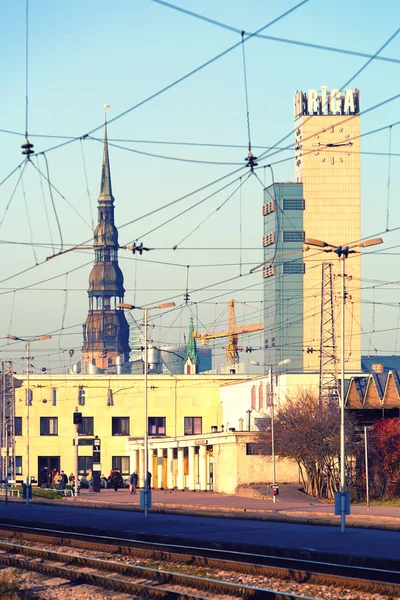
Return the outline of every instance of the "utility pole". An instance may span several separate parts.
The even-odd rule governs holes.
[[[276,503],[276,497],[278,492],[278,488],[276,482],[276,467],[275,446],[274,423],[274,397],[273,374],[273,370],[271,365],[269,373],[270,383],[270,398],[271,420],[271,449],[273,472],[273,479],[272,486],[273,502]]]
[[[15,484],[16,472],[15,445],[15,397],[14,392],[13,361],[2,361],[1,365],[2,379],[0,418],[1,428],[0,433],[1,439],[0,443],[1,449],[1,480],[5,482],[6,490],[6,504],[8,501],[8,485],[9,481]]]
[[[321,307],[320,347],[319,398],[320,405],[324,402],[328,402],[334,399],[337,400],[338,381],[337,368],[337,361],[333,305],[332,280],[332,264],[323,262],[322,265]]]

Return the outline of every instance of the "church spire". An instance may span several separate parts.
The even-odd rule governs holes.
[[[114,198],[112,194],[110,167],[108,147],[107,126],[107,121],[105,121],[104,126],[104,139],[103,160],[102,167],[101,188],[100,192],[99,201],[107,201],[114,202]]]
[[[115,372],[116,366],[116,359],[122,355],[124,363],[129,360],[129,328],[124,311],[118,308],[118,303],[123,303],[124,293],[124,278],[118,263],[118,231],[115,225],[114,216],[114,198],[112,194],[107,132],[107,122],[105,122],[101,188],[98,200],[98,221],[94,234],[94,241],[95,261],[90,275],[88,292],[89,300],[89,309],[84,328],[84,344],[82,349],[84,372],[89,373],[93,368]]]
[[[191,315],[190,319],[189,336],[186,353],[185,368],[185,374],[193,374],[197,373],[197,367],[198,359],[196,339],[195,337],[196,333],[194,327],[193,318]]]

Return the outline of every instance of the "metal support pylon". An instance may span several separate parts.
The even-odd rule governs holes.
[[[338,388],[337,359],[334,321],[332,281],[332,264],[323,262],[322,268],[321,307],[320,351],[320,367],[319,390],[319,399],[320,403],[336,400],[338,396],[337,392]]]
[[[14,388],[13,365],[13,361],[2,361],[1,366],[2,371],[1,376],[1,395],[0,416],[1,428],[0,432],[1,438],[0,442],[1,448],[1,479],[5,480],[7,477],[9,481],[15,481],[16,473],[15,448],[15,399]]]

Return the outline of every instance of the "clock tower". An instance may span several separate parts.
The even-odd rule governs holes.
[[[129,360],[129,327],[123,310],[118,308],[118,303],[123,303],[124,297],[123,275],[118,263],[118,232],[114,222],[114,198],[112,193],[107,134],[107,123],[105,123],[104,134],[104,146],[100,195],[98,199],[98,222],[94,234],[94,241],[95,261],[89,279],[88,295],[89,299],[89,310],[83,329],[84,344],[82,350],[83,373],[89,373],[93,368],[116,371],[116,360],[118,356],[122,355],[124,363]]]
[[[337,89],[327,90],[327,86],[321,86],[321,90],[311,89],[306,93],[297,91],[294,98],[295,164],[295,182],[302,185],[304,202],[302,226],[304,237],[318,239],[337,245],[343,245],[360,240],[360,91],[348,89],[343,92]],[[319,348],[321,324],[321,279],[323,262],[332,262],[334,308],[337,358],[340,359],[340,334],[341,286],[340,265],[335,254],[327,254],[310,249],[304,253],[303,295],[303,371],[319,371]],[[361,309],[360,288],[361,266],[360,254],[351,254],[346,262],[346,357],[346,371],[359,371],[361,356]]]

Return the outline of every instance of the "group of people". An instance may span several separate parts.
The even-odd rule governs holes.
[[[123,480],[122,474],[120,473],[119,469],[111,469],[109,476],[107,478],[103,473],[100,479],[101,483],[104,488],[113,488],[115,492],[124,485]]]
[[[129,483],[129,489],[131,494],[134,495],[136,494],[136,490],[138,485],[138,476],[135,470],[130,476]],[[147,475],[147,489],[151,489],[151,481],[152,475],[148,470]]]
[[[72,472],[68,478],[63,470],[59,472],[54,468],[51,471],[45,466],[41,472],[39,484],[45,487],[49,486],[56,487],[60,489],[65,489],[67,485],[75,486],[75,477]],[[112,469],[107,479],[104,474],[101,477],[101,483],[106,488],[112,488],[116,491],[125,485],[124,484],[122,475],[118,469]],[[132,495],[135,495],[138,485],[138,475],[135,470],[130,476],[129,481],[129,490]],[[91,469],[89,469],[86,479],[91,488],[93,484],[93,474]],[[147,488],[151,490],[151,483],[152,475],[148,470],[147,475]]]
[[[63,490],[68,485],[75,486],[75,477],[72,472],[68,478],[63,469],[59,472],[55,467],[50,471],[46,465],[41,471],[39,484],[44,487],[51,486],[56,486]]]

